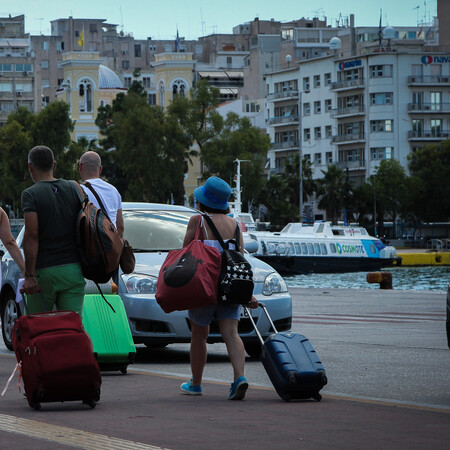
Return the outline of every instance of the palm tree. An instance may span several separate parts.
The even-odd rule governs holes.
[[[324,177],[316,181],[318,187],[317,192],[320,199],[318,206],[323,209],[326,209],[327,217],[331,217],[332,224],[337,224],[337,221],[340,215],[340,211],[346,207],[349,200],[350,192],[350,185],[344,171],[340,169],[335,165],[328,166],[327,171],[322,171]]]

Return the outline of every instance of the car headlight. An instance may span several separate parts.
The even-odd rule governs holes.
[[[267,296],[269,296],[275,293],[287,292],[287,287],[285,282],[281,276],[277,273],[272,273],[266,277],[264,283],[262,293]]]
[[[121,276],[127,293],[134,294],[156,294],[156,289],[157,277],[148,275],[135,273],[129,274],[122,274]]]

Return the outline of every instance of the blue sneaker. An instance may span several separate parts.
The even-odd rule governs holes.
[[[230,393],[229,391],[228,399],[231,400],[240,400],[244,399],[246,392],[248,388],[248,383],[245,377],[241,376],[231,384]]]
[[[202,395],[202,389],[201,385],[195,386],[191,385],[192,379],[191,380],[182,384],[181,384],[180,388],[183,394],[192,395],[198,395],[196,396]]]

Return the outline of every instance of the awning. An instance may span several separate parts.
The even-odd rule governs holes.
[[[235,95],[237,95],[238,89],[234,88],[220,88],[220,94]]]
[[[27,39],[21,38],[3,38],[1,39],[0,40],[0,47],[5,48],[29,47],[31,42]]]
[[[228,76],[226,72],[220,71],[215,72],[209,71],[201,71],[198,73],[200,77],[205,78],[209,77],[210,78],[228,78]]]

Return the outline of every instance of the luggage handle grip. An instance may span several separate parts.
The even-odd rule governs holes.
[[[248,307],[244,305],[242,305],[245,311],[246,315],[250,320],[261,343],[262,344],[264,344],[264,339],[263,339],[261,334],[258,329],[256,324],[250,312]],[[272,320],[264,303],[259,301],[258,305],[262,308],[266,315],[275,333],[279,333],[278,332]]]

